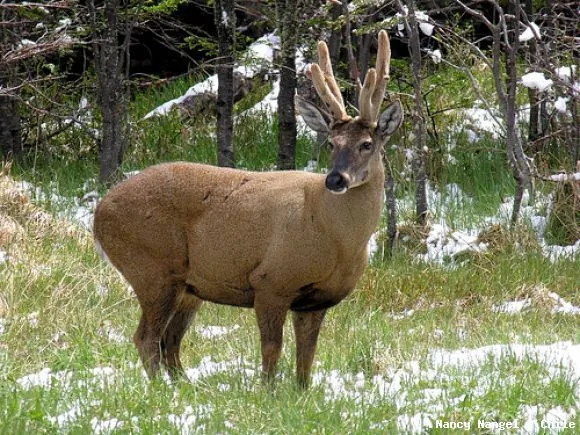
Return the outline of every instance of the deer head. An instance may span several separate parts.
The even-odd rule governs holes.
[[[320,109],[302,99],[297,99],[298,110],[309,127],[316,131],[328,134],[329,142],[332,148],[332,168],[326,178],[326,187],[331,193],[342,194],[351,189],[367,183],[379,164],[382,171],[381,153],[386,140],[401,124],[403,117],[402,107],[399,101],[394,102],[379,115],[389,77],[389,66],[391,53],[388,35],[383,29],[378,36],[378,49],[376,67],[368,70],[359,95],[359,115],[353,118],[347,114],[343,98],[334,76],[327,46],[322,40],[318,44],[319,63],[311,65],[311,78],[318,94],[325,105],[325,109]]]

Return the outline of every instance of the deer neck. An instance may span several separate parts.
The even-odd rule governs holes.
[[[324,187],[324,178],[320,186],[321,192],[321,220],[326,231],[335,235],[334,239],[341,242],[342,249],[356,254],[361,250],[365,249],[371,235],[376,231],[380,218],[383,206],[385,173],[380,155],[370,169],[368,181],[364,184],[358,187],[350,189],[342,195],[337,195],[330,192]]]

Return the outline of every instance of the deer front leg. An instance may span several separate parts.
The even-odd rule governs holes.
[[[262,374],[264,380],[270,382],[274,379],[276,367],[280,356],[283,336],[283,327],[288,309],[288,305],[272,302],[274,301],[262,300],[257,297],[254,304],[261,341],[262,365]]]
[[[312,366],[321,325],[326,314],[326,310],[320,310],[309,312],[293,312],[293,321],[296,338],[296,370],[298,383],[303,389],[309,386]]]

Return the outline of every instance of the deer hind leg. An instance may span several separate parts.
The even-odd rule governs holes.
[[[162,339],[165,331],[174,316],[178,297],[177,290],[177,286],[170,284],[169,285],[152,287],[146,292],[140,292],[138,288],[135,288],[137,295],[143,311],[139,325],[133,338],[143,364],[147,373],[150,378],[154,378],[158,374],[162,353],[166,354],[166,346]],[[150,296],[145,299],[145,295]]]
[[[277,364],[281,353],[283,334],[283,327],[288,309],[288,306],[274,303],[256,297],[254,306],[256,313],[257,321],[260,333],[261,342],[262,364],[262,375],[264,380],[268,382],[273,381]]]
[[[162,348],[164,351],[162,355],[162,362],[166,367],[172,379],[176,379],[180,378],[187,379],[180,360],[180,348],[181,342],[195,315],[202,303],[202,300],[193,296],[187,296],[187,300],[182,301],[166,328],[162,338]]]
[[[296,368],[297,380],[300,387],[305,388],[309,386],[310,380],[311,370],[314,358],[317,342],[321,326],[327,310],[320,310],[309,312],[293,312],[293,321],[296,338]]]

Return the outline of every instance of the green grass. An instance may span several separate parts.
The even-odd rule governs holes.
[[[216,363],[243,360],[230,368],[197,380],[192,384],[169,385],[161,380],[150,383],[144,377],[131,337],[138,322],[138,304],[119,275],[97,257],[89,235],[68,236],[58,226],[47,231],[42,238],[34,235],[34,222],[30,222],[27,242],[10,247],[11,261],[0,265],[0,281],[6,283],[2,297],[6,307],[3,316],[5,329],[0,346],[0,433],[90,432],[98,422],[115,418],[125,423],[117,433],[132,433],[137,426],[142,433],[178,433],[172,414],[186,418],[203,433],[383,433],[401,430],[396,420],[426,412],[444,420],[469,420],[510,421],[518,418],[521,405],[541,405],[547,410],[560,406],[567,410],[577,407],[577,380],[566,370],[554,373],[532,356],[520,360],[509,355],[466,369],[430,365],[429,355],[436,349],[450,350],[511,343],[548,344],[563,341],[580,342],[578,316],[551,313],[550,307],[537,304],[520,315],[493,313],[492,304],[523,297],[542,285],[574,304],[580,304],[580,272],[575,261],[565,260],[552,264],[536,251],[519,254],[506,246],[504,250],[477,258],[454,270],[415,261],[412,253],[401,251],[389,262],[373,261],[354,294],[330,312],[321,335],[315,371],[320,381],[305,393],[297,390],[294,380],[294,348],[292,328],[287,325],[279,379],[273,390],[262,385],[258,376],[259,344],[253,311],[206,304],[199,313],[196,325],[240,326],[237,330],[219,338],[203,339],[192,329],[183,343],[183,359],[186,367],[199,367],[207,357]],[[23,388],[16,380],[46,368],[71,376],[46,387]],[[375,376],[390,382],[405,372],[397,394],[377,393]],[[334,374],[344,380],[347,394],[333,395],[329,380]],[[110,327],[126,340],[117,343],[102,332]],[[95,377],[94,369],[107,366],[110,373]],[[414,308],[414,314],[400,318],[395,314]],[[69,411],[70,423],[61,422]]]

